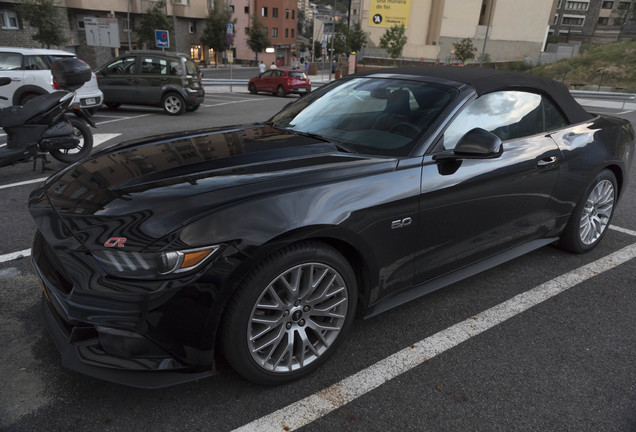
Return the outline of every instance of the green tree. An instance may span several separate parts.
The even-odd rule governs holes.
[[[313,50],[314,48],[314,58],[316,59],[320,59],[322,56],[322,45],[320,41],[314,41]]]
[[[392,26],[388,29],[386,31],[380,40],[380,47],[386,50],[389,55],[394,61],[402,55],[403,49],[407,42],[407,37],[405,33],[405,26],[402,24]]]
[[[347,38],[348,29],[346,24],[340,21],[335,24],[335,30],[333,44],[334,54],[349,54],[350,48],[348,43]]]
[[[464,65],[466,61],[474,58],[477,51],[477,48],[473,46],[472,40],[469,38],[465,38],[458,42],[453,44],[455,52],[454,56]]]
[[[138,36],[138,42],[140,45],[145,44],[150,49],[157,49],[155,42],[155,30],[164,30],[173,31],[172,22],[166,13],[166,4],[165,0],[161,0],[152,4],[141,18],[138,25],[136,27],[136,32]]]
[[[54,5],[53,0],[23,0],[20,4],[16,5],[16,9],[19,15],[31,26],[36,29],[36,33],[32,36],[33,40],[37,41],[47,48],[54,46],[61,45],[67,40],[59,30],[64,27],[58,8]]]
[[[267,30],[259,19],[255,13],[251,18],[252,20],[252,24],[249,30],[247,44],[249,47],[255,54],[256,63],[258,64],[258,53],[264,51],[267,47],[271,46],[271,42],[268,36]]]
[[[351,52],[359,52],[362,47],[366,46],[367,42],[366,36],[361,27],[360,22],[354,23],[353,28],[350,28],[348,32],[348,41]]]
[[[218,68],[218,53],[228,50],[230,46],[227,41],[226,25],[229,23],[235,24],[237,20],[232,18],[232,11],[227,7],[222,7],[217,4],[218,7],[214,10],[210,10],[209,14],[206,20],[206,26],[203,32],[201,42],[214,50],[216,63]]]

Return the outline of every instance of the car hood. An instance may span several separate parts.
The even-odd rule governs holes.
[[[50,223],[39,220],[44,207],[52,209],[72,232],[87,240],[81,233],[94,232],[89,237],[102,236],[116,227],[135,225],[135,231],[144,233],[144,239],[139,244],[139,249],[203,216],[236,202],[265,195],[396,169],[397,159],[369,157],[339,151],[336,144],[259,124],[231,128],[221,128],[161,136],[125,143],[100,151],[53,176],[32,193],[30,204],[31,212],[40,226]]]

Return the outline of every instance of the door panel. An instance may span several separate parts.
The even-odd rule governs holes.
[[[555,216],[547,210],[548,200],[559,177],[559,162],[563,158],[554,141],[543,135],[506,142],[501,156],[493,159],[470,159],[436,163],[431,156],[426,156],[424,160],[420,205],[421,211],[418,250],[415,267],[415,283],[423,282],[540,236],[553,222]]]

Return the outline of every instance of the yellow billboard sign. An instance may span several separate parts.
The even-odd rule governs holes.
[[[369,27],[389,27],[402,24],[407,28],[408,28],[411,5],[411,0],[371,0],[370,4],[369,23]]]

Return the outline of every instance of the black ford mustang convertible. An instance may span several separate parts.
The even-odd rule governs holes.
[[[346,77],[292,103],[265,123],[193,131],[128,142],[100,151],[54,175],[32,193],[29,206],[38,227],[33,246],[33,260],[44,289],[43,314],[66,367],[107,380],[140,387],[161,387],[214,374],[215,353],[220,351],[240,374],[256,383],[275,384],[293,380],[319,367],[341,343],[355,315],[366,318],[550,243],[576,253],[588,252],[602,240],[625,186],[634,151],[634,131],[626,120],[586,113],[560,83],[534,76],[479,69],[434,67],[387,69]]]

